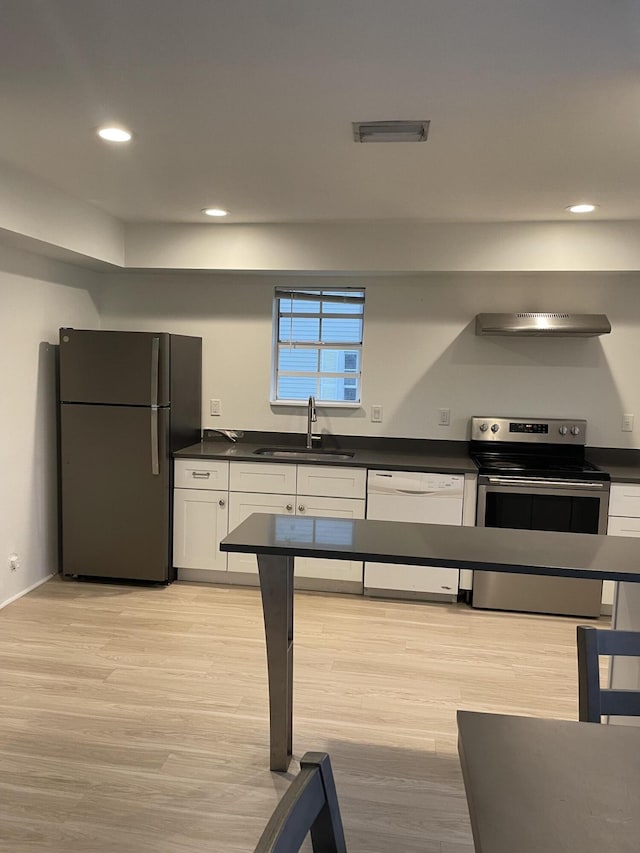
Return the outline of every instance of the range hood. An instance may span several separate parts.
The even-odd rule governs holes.
[[[605,314],[539,313],[523,313],[485,313],[476,315],[476,335],[497,335],[551,337],[587,337],[611,333],[611,326]]]

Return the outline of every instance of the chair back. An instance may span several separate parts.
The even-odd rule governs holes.
[[[640,657],[640,632],[599,629],[589,626],[577,626],[577,642],[579,689],[579,720],[588,722],[601,723],[601,715],[620,716],[640,716],[640,690],[607,689],[600,686],[599,656],[608,655]]]
[[[325,753],[308,752],[301,758],[299,774],[289,787],[274,811],[255,849],[255,853],[291,853],[299,849],[310,831],[313,853],[346,853],[346,846],[334,779],[329,756]]]

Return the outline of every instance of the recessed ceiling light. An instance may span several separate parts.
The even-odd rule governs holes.
[[[596,209],[596,205],[588,203],[582,203],[578,204],[571,205],[566,208],[569,212],[578,214],[583,213],[591,213]]]
[[[127,130],[125,128],[113,126],[106,126],[98,129],[97,133],[104,140],[112,142],[127,142],[131,140],[132,134]]]
[[[219,208],[205,208],[201,210],[206,215],[214,217],[223,217],[228,215],[229,211]]]

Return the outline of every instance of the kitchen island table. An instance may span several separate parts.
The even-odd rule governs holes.
[[[404,564],[603,580],[640,582],[640,539],[579,534],[497,528],[455,527],[445,525],[264,514],[252,514],[221,541],[220,549],[225,552],[256,553],[264,615],[269,689],[270,726],[270,770],[287,771],[292,754],[293,662],[293,581],[295,557],[323,557],[340,560],[369,560],[392,564]]]
[[[636,853],[640,834],[640,731],[635,727],[599,725],[591,723],[458,711],[458,745],[476,852],[481,853],[536,853],[558,851]]]

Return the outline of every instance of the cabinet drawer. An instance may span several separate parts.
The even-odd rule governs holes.
[[[181,488],[215,490],[228,490],[229,476],[229,461],[209,460],[180,459],[174,461],[174,488]]]
[[[366,469],[322,466],[315,466],[299,465],[297,476],[297,495],[339,497],[364,499],[366,492]]]
[[[640,537],[640,518],[626,517],[610,516],[608,520],[608,535],[636,537]]]
[[[287,464],[230,462],[230,491],[245,492],[254,492],[270,494],[296,494],[296,466]]]
[[[640,484],[626,483],[613,483],[611,487],[609,509],[609,514],[612,516],[640,517]]]

